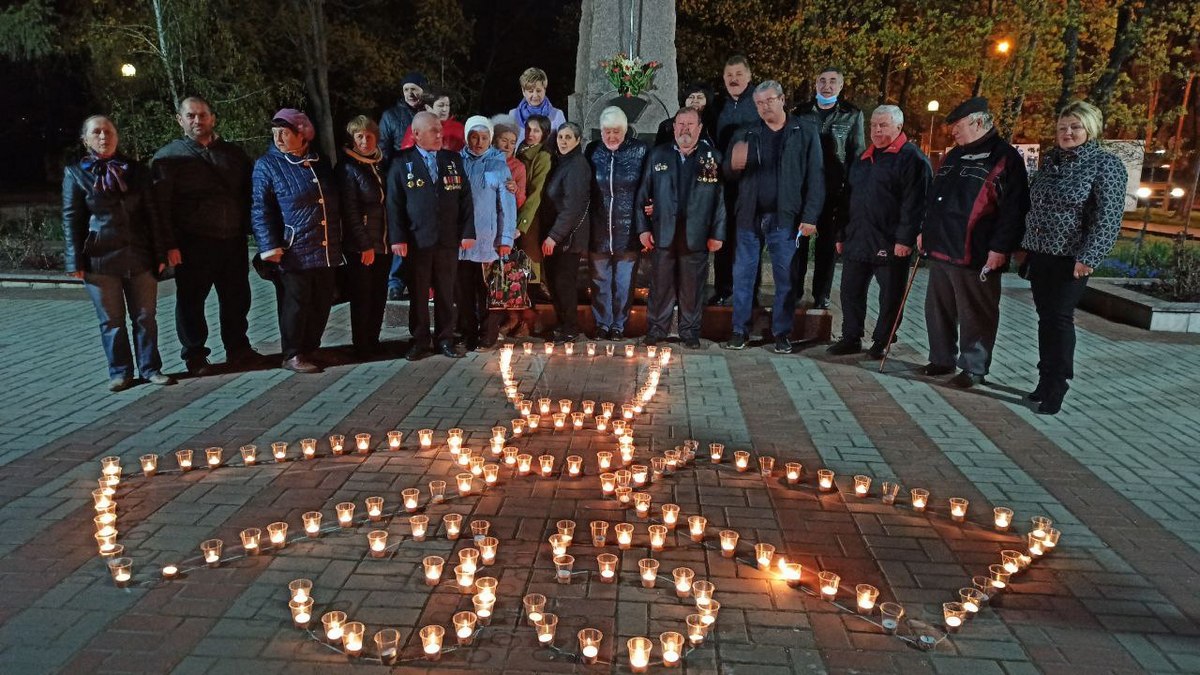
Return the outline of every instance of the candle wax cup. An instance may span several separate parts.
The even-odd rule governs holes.
[[[590,645],[583,648],[582,652],[584,657],[589,658],[595,658],[598,654],[598,648]]]
[[[950,627],[957,627],[961,625],[962,621],[959,617],[953,616],[945,618],[946,625]]]

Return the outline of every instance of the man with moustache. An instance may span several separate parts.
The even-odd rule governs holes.
[[[667,337],[675,304],[679,305],[679,335],[686,348],[700,348],[703,289],[707,274],[709,252],[719,251],[725,238],[725,212],[722,187],[719,177],[722,155],[706,140],[701,140],[703,129],[697,109],[686,107],[676,113],[674,120],[675,144],[655,146],[646,164],[636,204],[645,208],[634,211],[640,240],[645,250],[650,251],[653,268],[647,309],[648,329],[645,344],[654,345]]]
[[[844,74],[836,67],[826,67],[817,75],[815,85],[815,98],[798,105],[793,112],[797,117],[813,122],[819,130],[825,169],[825,205],[817,224],[817,236],[815,242],[812,294],[814,309],[828,309],[836,262],[835,241],[836,233],[846,225],[847,209],[847,183],[850,167],[865,150],[864,119],[861,110],[840,97],[844,84]],[[803,237],[793,261],[793,284],[798,299],[802,296],[808,265],[810,237]]]
[[[204,308],[210,292],[215,288],[218,300],[221,337],[229,366],[248,366],[262,357],[251,348],[247,335],[251,299],[247,239],[250,232],[251,160],[241,148],[219,137],[215,131],[217,117],[205,99],[191,95],[178,103],[176,119],[185,135],[163,146],[154,156],[151,166],[154,179],[154,195],[159,214],[173,234],[177,246],[168,252],[168,263],[175,267],[176,291],[176,329],[181,348],[181,356],[190,375],[203,376],[216,372],[208,359],[210,351],[206,344],[209,331]]]
[[[416,145],[397,154],[389,170],[386,197],[389,235],[394,255],[408,256],[408,281],[412,294],[409,310],[409,325],[412,343],[406,357],[411,362],[431,354],[431,340],[435,341],[439,353],[450,358],[460,358],[454,347],[456,274],[458,266],[458,250],[470,250],[476,244],[472,196],[461,154],[442,149],[442,124],[437,116],[429,112],[420,112],[413,118],[412,127]],[[431,327],[428,298],[431,287],[434,291],[436,334]]]
[[[728,157],[730,143],[735,132],[759,122],[752,98],[752,72],[746,56],[736,54],[727,59],[723,72],[724,94],[721,98],[715,129],[716,148],[724,157]],[[727,306],[732,305],[733,285],[733,270],[737,237],[730,236],[723,247],[714,254],[714,294],[708,301],[708,305]],[[734,208],[737,202],[738,184],[737,180],[725,180],[724,185],[724,200],[727,222],[735,222]],[[757,280],[753,294],[757,297],[758,285]]]

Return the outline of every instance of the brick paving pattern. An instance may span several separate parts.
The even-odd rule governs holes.
[[[291,626],[287,582],[312,578],[317,615],[336,608],[367,625],[366,642],[383,626],[401,629],[402,662],[394,672],[629,672],[625,639],[644,634],[655,641],[652,671],[661,673],[659,633],[680,630],[695,603],[674,596],[669,571],[684,564],[715,584],[721,611],[708,640],[686,656],[682,673],[1200,673],[1200,456],[1200,338],[1157,335],[1081,315],[1077,379],[1060,416],[1038,417],[1020,400],[1036,378],[1036,322],[1026,285],[1006,278],[999,343],[989,386],[965,393],[913,374],[924,357],[921,277],[887,372],[868,360],[827,357],[820,346],[786,357],[761,349],[676,351],[654,398],[634,423],[639,462],[695,438],[701,443],[697,462],[646,487],[655,507],[668,502],[709,519],[707,546],[673,533],[665,551],[649,552],[646,523],[598,491],[596,451],[616,451],[615,436],[593,430],[541,432],[514,442],[523,452],[556,457],[555,477],[514,476],[505,468],[496,488],[426,507],[431,536],[415,542],[405,514],[192,572],[168,583],[154,580],[162,563],[197,557],[199,541],[218,536],[236,557],[239,530],[284,520],[298,531],[302,512],[319,509],[331,523],[334,504],[380,494],[394,510],[402,489],[453,478],[458,471],[447,448],[416,449],[415,430],[462,428],[469,448],[486,449],[490,428],[518,416],[505,398],[496,352],[410,363],[394,360],[332,366],[318,376],[300,376],[270,368],[108,393],[90,304],[81,290],[0,289],[4,388],[0,393],[0,665],[2,672],[312,672],[340,668],[383,671],[377,661],[353,660]],[[721,556],[714,542],[718,529],[733,528],[741,534],[740,559],[751,560],[750,544],[762,540],[804,567],[806,587],[819,568],[842,574],[842,605],[854,606],[847,584],[870,583],[916,619],[904,635],[940,634],[941,606],[1020,541],[1030,515],[1051,516],[1064,544],[1017,577],[1009,591],[928,652],[783,581],[778,574]],[[496,565],[482,569],[499,580],[496,616],[471,645],[446,652],[437,664],[418,659],[420,626],[449,623],[471,600],[448,583],[426,587],[419,561],[429,554],[451,559],[470,542],[442,537],[441,515],[488,520],[500,544]],[[92,539],[92,492],[102,456],[120,455],[128,473],[148,451],[172,467],[174,449],[223,446],[229,467],[123,480],[117,496],[119,541],[134,560],[135,586],[116,589]],[[515,355],[514,374],[526,396],[626,402],[646,375],[646,358],[585,357],[581,343],[575,356]],[[592,520],[635,523],[635,545],[620,554],[620,584],[599,584],[587,529]],[[237,447],[298,440],[322,438],[318,459],[238,467]],[[522,595],[542,592],[559,618],[557,652],[538,648],[519,606]],[[326,436],[370,431],[378,448],[390,428],[407,432],[403,450],[330,456]],[[548,539],[559,519],[575,520],[575,578],[557,585]],[[264,353],[278,349],[271,289],[256,281],[251,338]],[[167,283],[158,309],[166,369],[181,370],[173,335],[174,300]],[[574,633],[585,626],[604,631],[598,666],[576,664]],[[733,450],[777,458],[772,479],[732,468]],[[997,534],[986,525],[993,505],[1015,510],[1018,532]],[[381,560],[367,555],[366,532],[387,529],[394,552]],[[948,496],[969,498],[972,522],[955,524],[943,515]],[[638,584],[637,560],[658,558],[663,576],[652,590]],[[904,495],[911,486],[931,489],[932,514],[913,514]],[[348,315],[344,305],[333,312],[326,344],[346,343]],[[556,474],[568,454],[584,456],[586,477],[575,480]],[[876,495],[881,480],[903,485],[899,506],[884,506]],[[822,494],[813,487],[819,467],[837,471],[839,491]],[[780,477],[788,460],[805,465],[805,486],[789,485]],[[851,476],[873,476],[872,498],[853,497]],[[705,448],[714,441],[727,445],[725,463],[710,464]]]

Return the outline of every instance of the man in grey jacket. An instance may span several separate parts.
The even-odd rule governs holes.
[[[185,135],[163,146],[152,158],[153,188],[160,217],[171,231],[178,246],[168,252],[168,262],[175,267],[176,292],[176,328],[183,359],[190,375],[203,376],[215,372],[208,360],[208,329],[204,306],[211,290],[216,289],[222,340],[229,366],[252,366],[261,356],[251,348],[247,333],[251,300],[247,238],[249,230],[252,161],[241,148],[220,138],[215,131],[217,117],[206,100],[198,96],[190,96],[179,102],[176,118]]]

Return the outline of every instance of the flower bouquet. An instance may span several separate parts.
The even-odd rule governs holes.
[[[622,52],[611,59],[601,60],[599,64],[604,71],[609,82],[617,91],[620,95],[629,98],[636,97],[653,87],[653,80],[656,72],[662,67],[662,63],[658,61],[651,61],[643,63],[640,57],[629,58]]]

